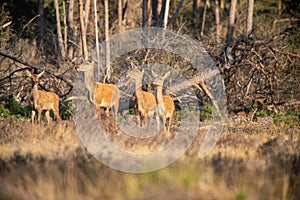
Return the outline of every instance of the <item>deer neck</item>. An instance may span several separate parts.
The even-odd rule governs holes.
[[[91,94],[95,89],[96,87],[96,81],[95,83],[93,72],[91,71],[86,71],[84,74],[84,79],[86,87]]]
[[[38,83],[34,83],[34,85],[32,91],[33,98],[34,104],[35,106],[37,103],[37,101],[39,97],[38,96]]]
[[[136,92],[139,91],[137,92],[142,91],[142,79],[138,79],[140,78],[136,79],[135,83],[136,81],[135,88]]]
[[[163,91],[162,85],[158,85],[157,88],[157,103],[160,105],[164,104],[163,103],[163,93],[162,89]]]

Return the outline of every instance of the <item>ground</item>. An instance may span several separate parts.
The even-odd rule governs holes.
[[[34,125],[26,119],[1,119],[0,126],[0,199],[148,199],[294,199],[299,199],[300,195],[300,131],[298,126],[292,127],[283,127],[272,124],[261,124],[257,122],[249,122],[242,124],[228,124],[224,129],[214,149],[203,159],[199,159],[197,154],[203,138],[203,129],[200,128],[192,145],[182,157],[169,166],[158,171],[140,174],[134,174],[117,171],[104,165],[88,153],[80,141],[73,122],[71,121],[54,122],[50,124]],[[113,138],[114,134],[108,137]]]

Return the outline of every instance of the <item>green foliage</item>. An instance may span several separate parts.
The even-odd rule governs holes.
[[[5,99],[5,106],[1,105],[0,112],[0,116],[5,118],[9,118],[10,117],[20,119],[18,118],[27,117],[29,116],[32,109],[32,107],[30,106],[21,107],[18,102],[14,99],[13,95],[10,95],[9,97]]]
[[[294,110],[290,109],[285,112],[286,113],[281,113],[275,114],[273,119],[275,124],[278,125],[285,127],[300,126],[300,108],[296,109],[298,110]]]
[[[10,115],[10,111],[4,107],[4,106],[0,104],[0,118],[8,118]]]
[[[75,110],[75,106],[72,101],[68,101],[67,103],[60,103],[60,115],[63,120],[67,120],[71,119],[73,114]]]
[[[206,119],[212,116],[213,109],[211,104],[207,102],[205,102],[203,106],[200,110],[200,116],[204,118],[205,119]]]
[[[233,199],[238,200],[246,200],[247,198],[246,194],[242,191],[239,192],[235,194],[235,198]]]
[[[268,110],[262,109],[264,110],[260,110],[255,113],[255,116],[258,117],[264,117],[271,116],[275,114],[274,111]]]

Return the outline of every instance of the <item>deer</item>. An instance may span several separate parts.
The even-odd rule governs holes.
[[[141,118],[145,119],[144,120],[144,125],[150,125],[154,114],[156,111],[156,107],[157,105],[155,96],[152,93],[148,92],[142,90],[142,80],[144,72],[145,71],[133,70],[126,74],[131,78],[135,80],[135,97],[136,97],[135,101],[137,105],[137,122],[139,126],[142,126],[141,122]]]
[[[38,123],[41,123],[41,119],[42,113],[45,109],[45,116],[48,124],[51,120],[50,115],[50,110],[53,110],[54,116],[60,122],[61,118],[59,114],[59,96],[53,92],[49,92],[41,90],[38,89],[38,85],[40,77],[44,74],[44,71],[38,74],[34,74],[26,70],[27,76],[31,78],[33,80],[34,84],[32,91],[33,99],[33,105],[34,109],[38,112]],[[32,110],[32,114],[31,119],[33,124],[34,123],[35,115],[36,114],[34,110]]]
[[[76,71],[85,73],[84,74],[84,79],[85,85],[89,93],[88,99],[89,97],[90,102],[94,104],[96,111],[96,117],[98,118],[100,115],[100,111],[101,107],[106,109],[105,110],[106,116],[109,116],[109,110],[113,108],[114,106],[115,117],[117,122],[117,119],[119,105],[120,93],[118,88],[116,85],[112,84],[108,84],[97,82],[94,79],[94,64],[92,63],[87,62],[79,65],[75,67]]]
[[[156,116],[158,124],[158,129],[159,127],[159,118],[161,117],[163,121],[164,133],[168,135],[170,135],[170,129],[172,121],[173,115],[175,108],[174,102],[172,98],[173,97],[171,97],[167,95],[163,95],[163,90],[164,80],[169,76],[170,72],[164,75],[166,76],[161,76],[154,79],[153,84],[157,86],[157,114]],[[168,118],[168,127],[166,131],[166,122]]]

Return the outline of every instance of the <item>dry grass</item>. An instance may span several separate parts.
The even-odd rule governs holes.
[[[177,161],[168,167],[158,171],[144,174],[130,174],[116,171],[100,163],[89,154],[81,144],[77,136],[73,122],[62,122],[61,124],[41,125],[32,126],[29,121],[19,120],[1,120],[0,127],[0,199],[271,199],[298,199],[300,195],[300,152],[299,127],[286,129],[274,126],[261,126],[254,123],[243,126],[232,126],[224,130],[216,146],[208,156],[201,160],[196,156],[203,138],[203,132],[200,131],[189,150]]]

